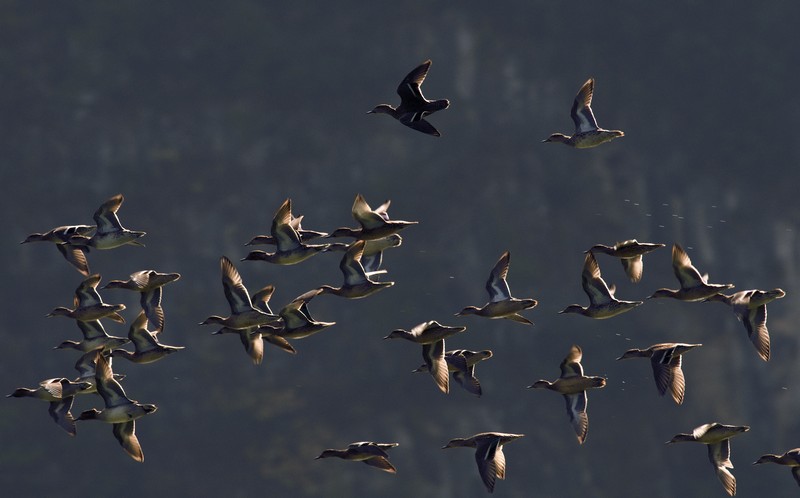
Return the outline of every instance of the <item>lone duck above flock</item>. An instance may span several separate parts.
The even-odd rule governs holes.
[[[449,100],[443,99],[432,101],[425,98],[421,91],[421,86],[425,79],[432,63],[430,58],[415,68],[403,79],[398,87],[397,92],[401,99],[401,103],[395,108],[388,104],[379,104],[367,113],[382,113],[387,114],[398,120],[403,124],[411,128],[426,134],[439,137],[439,131],[424,118],[433,113],[449,107]]]
[[[434,320],[418,324],[409,331],[402,329],[396,329],[383,339],[402,338],[422,345],[422,355],[428,370],[434,378],[439,389],[445,393],[449,393],[449,368],[445,356],[445,339],[451,336],[465,331],[467,327],[457,326],[445,326]]]

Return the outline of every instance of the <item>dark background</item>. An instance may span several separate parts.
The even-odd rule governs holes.
[[[53,424],[40,400],[4,399],[0,404],[0,489],[15,495],[356,496],[485,496],[471,450],[439,450],[451,438],[492,430],[527,434],[506,448],[507,480],[497,482],[496,496],[726,496],[701,445],[663,445],[672,436],[711,421],[752,426],[731,444],[740,496],[796,496],[797,487],[786,468],[750,465],[761,453],[780,453],[800,445],[798,362],[798,244],[797,35],[798,3],[637,2],[435,2],[232,2],[0,2],[0,207],[6,219],[0,249],[4,268],[2,392],[58,376],[74,377],[75,351],[52,351],[61,340],[81,337],[71,320],[43,318],[54,306],[69,305],[81,277],[49,244],[18,245],[27,234],[66,224],[90,224],[96,207],[116,192],[126,195],[119,217],[127,228],[147,231],[144,248],[128,246],[89,254],[90,266],[106,282],[145,268],[183,274],[164,290],[165,342],[187,349],[151,366],[115,361],[129,397],[160,407],[136,426],[147,460],[140,466],[123,452],[104,423],[80,422],[75,439]],[[311,338],[295,341],[296,357],[268,346],[261,366],[252,366],[237,339],[196,324],[210,314],[227,314],[217,262],[222,254],[234,260],[251,292],[274,283],[274,308],[323,283],[340,285],[339,254],[323,254],[294,267],[239,261],[251,236],[268,232],[273,213],[287,196],[307,228],[327,230],[354,223],[348,211],[357,192],[375,206],[391,198],[391,217],[421,222],[403,233],[403,246],[387,252],[383,262],[396,286],[359,301],[322,295],[310,304],[316,318],[338,324]],[[625,315],[601,321],[556,313],[569,303],[586,303],[579,279],[585,248],[626,239],[684,245],[700,271],[740,289],[783,287],[788,296],[770,305],[771,362],[762,362],[730,309],[720,304],[651,301]],[[422,362],[418,345],[382,339],[389,331],[431,319],[469,326],[447,348],[493,349],[494,357],[477,368],[485,393],[478,399],[454,385],[449,396],[438,392],[430,376],[409,373]],[[583,347],[586,374],[608,376],[606,389],[590,392],[588,441],[579,447],[558,394],[524,389],[536,379],[557,377],[559,364],[573,342]],[[444,135],[434,139],[367,111],[379,102],[397,103],[396,86],[406,73],[428,57],[434,62],[423,89],[428,98],[450,98],[451,107],[429,119]],[[513,254],[509,282],[514,295],[539,299],[539,307],[525,313],[536,326],[452,315],[463,307],[485,303],[484,283],[493,264],[507,248]],[[685,357],[686,398],[682,407],[658,396],[647,361],[615,362],[626,349],[668,341],[704,343]],[[625,130],[625,137],[590,151],[539,143],[553,131],[573,132],[568,110],[580,85],[590,76],[597,78],[593,107],[601,127]],[[631,285],[616,260],[599,256],[604,276],[622,299],[642,299],[659,287],[676,287],[667,247],[646,257],[643,282]],[[391,453],[397,476],[340,460],[313,460],[324,449],[363,440],[400,442]],[[104,291],[105,301],[126,304],[129,323],[138,312],[138,297],[125,291]],[[73,413],[102,403],[98,396],[78,398]],[[108,333],[125,336],[128,326],[108,323]]]

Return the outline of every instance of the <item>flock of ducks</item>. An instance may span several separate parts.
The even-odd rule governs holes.
[[[165,318],[162,306],[162,287],[181,278],[178,273],[160,273],[153,270],[138,271],[125,280],[111,280],[103,289],[126,289],[140,293],[141,310],[129,328],[127,338],[111,336],[106,332],[101,320],[107,319],[121,323],[126,323],[120,312],[126,309],[125,305],[104,303],[97,289],[102,277],[98,274],[90,274],[86,256],[91,248],[101,250],[112,249],[127,244],[142,245],[138,240],[146,232],[126,230],[120,223],[117,212],[123,201],[123,196],[118,194],[105,201],[94,214],[95,226],[85,225],[61,226],[42,234],[36,233],[29,235],[22,243],[37,241],[53,242],[68,262],[86,277],[75,290],[73,308],[57,307],[46,316],[62,316],[75,320],[83,336],[81,341],[64,340],[55,349],[74,349],[82,354],[74,366],[80,375],[73,381],[65,377],[43,380],[36,389],[18,388],[8,396],[37,398],[49,402],[49,413],[56,423],[72,436],[77,434],[76,420],[99,420],[113,425],[113,435],[123,448],[135,461],[143,462],[144,454],[135,432],[135,421],[157,410],[155,405],[138,403],[127,396],[120,382],[125,377],[112,372],[112,359],[117,356],[138,364],[152,363],[184,348],[161,344],[157,338],[164,331]],[[102,411],[94,408],[81,412],[76,419],[70,411],[76,395],[99,393],[104,405]],[[122,347],[131,342],[135,350],[129,351]]]
[[[99,420],[113,425],[114,436],[129,456],[142,463],[145,457],[135,432],[135,421],[158,410],[154,404],[140,404],[127,396],[120,382],[125,376],[113,373],[112,360],[116,357],[140,364],[153,363],[183,348],[159,343],[166,324],[162,301],[163,287],[181,278],[179,274],[145,270],[134,273],[126,280],[112,280],[102,289],[124,289],[140,293],[140,311],[130,326],[127,338],[108,336],[101,319],[125,323],[122,304],[105,304],[97,290],[101,276],[90,272],[87,256],[92,249],[107,250],[127,244],[142,246],[139,240],[146,232],[124,229],[116,215],[124,199],[120,193],[105,201],[94,214],[95,225],[60,226],[44,233],[32,233],[22,243],[40,241],[53,243],[66,260],[85,277],[75,291],[73,308],[57,307],[47,316],[63,316],[75,320],[84,338],[80,341],[63,341],[57,349],[75,349],[82,353],[75,366],[80,375],[73,380],[63,377],[44,380],[34,389],[18,388],[9,397],[30,397],[48,401],[51,418],[70,435],[76,435],[76,420]],[[343,276],[341,286],[321,285],[304,293],[274,312],[269,303],[275,287],[267,284],[251,296],[233,262],[223,255],[220,260],[223,291],[231,312],[228,316],[211,315],[200,323],[222,327],[213,333],[237,335],[253,364],[263,360],[265,342],[293,355],[297,352],[290,341],[307,338],[336,324],[313,319],[308,303],[325,294],[360,300],[395,284],[384,279],[383,251],[402,245],[401,231],[418,222],[389,219],[389,201],[373,209],[359,193],[350,211],[359,226],[338,228],[328,233],[302,228],[303,216],[293,216],[291,200],[287,198],[275,213],[268,235],[255,235],[246,245],[271,245],[274,251],[252,250],[240,261],[260,261],[280,265],[296,265],[323,252],[343,252],[339,266]],[[782,290],[747,290],[727,295],[733,284],[713,284],[695,268],[685,250],[677,243],[672,246],[672,266],[680,288],[655,290],[647,299],[670,298],[688,302],[721,302],[731,307],[763,361],[769,361],[770,351],[766,304],[785,295]],[[429,372],[439,390],[448,394],[450,374],[464,390],[481,397],[482,387],[474,372],[477,364],[494,356],[491,350],[446,349],[445,343],[466,331],[466,326],[448,326],[431,319],[410,328],[393,330],[384,339],[401,338],[421,346],[424,363],[413,372]],[[610,246],[597,244],[586,251],[580,282],[589,300],[588,306],[571,304],[558,313],[578,314],[595,319],[608,319],[643,305],[643,301],[620,300],[602,277],[596,253],[619,259],[631,283],[642,281],[643,256],[666,245],[629,240]],[[561,376],[553,381],[538,380],[527,388],[551,390],[565,397],[568,417],[580,445],[588,435],[587,390],[605,387],[607,378],[584,375],[581,347],[573,345],[560,365]],[[407,126],[428,135],[441,136],[425,117],[449,107],[449,100],[426,100],[420,89],[432,63],[429,59],[408,73],[396,90],[402,100],[396,108],[384,103],[368,112],[388,114]],[[454,316],[473,315],[490,319],[505,319],[529,326],[534,323],[520,313],[538,306],[536,298],[513,298],[507,280],[511,254],[506,250],[493,267],[485,286],[489,301],[482,306],[466,306]],[[683,404],[686,383],[681,367],[683,354],[703,345],[672,342],[626,351],[617,359],[650,358],[657,389],[663,397],[668,391],[676,404]],[[710,460],[728,495],[737,492],[730,456],[730,439],[750,428],[713,422],[672,438],[668,443],[691,441],[707,444]],[[486,432],[450,440],[443,448],[474,447],[479,476],[490,493],[498,479],[504,479],[506,466],[503,446],[525,435],[512,433]],[[600,129],[591,108],[595,80],[590,78],[581,86],[570,112],[576,128],[572,136],[554,133],[544,142],[560,142],[576,148],[591,148],[625,135],[622,131]],[[399,443],[353,442],[343,449],[325,449],[317,459],[333,457],[364,463],[393,474],[397,472],[387,453]],[[790,466],[795,479],[800,486],[800,448],[779,455],[765,454],[754,463],[770,462]],[[84,410],[77,418],[70,413],[75,396],[99,393],[104,408]],[[328,241],[343,238],[354,239],[349,243]],[[122,347],[132,342],[134,352]]]

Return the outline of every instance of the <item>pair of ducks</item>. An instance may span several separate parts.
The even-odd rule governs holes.
[[[299,296],[280,310],[278,314],[273,313],[268,303],[274,291],[274,287],[269,284],[251,296],[243,283],[243,279],[231,261],[223,255],[220,259],[223,289],[232,313],[227,317],[212,315],[204,320],[201,325],[212,324],[223,325],[215,334],[238,334],[246,351],[256,365],[261,363],[264,355],[264,340],[294,355],[296,351],[287,339],[304,338],[317,333],[335,324],[335,322],[321,322],[314,319],[308,308],[308,302],[323,291],[314,289]],[[279,321],[283,322],[280,327],[272,326]]]
[[[467,327],[455,327],[442,325],[436,321],[429,321],[418,324],[409,331],[398,329],[387,335],[385,339],[402,338],[422,345],[422,355],[425,363],[413,372],[430,372],[440,390],[445,393],[449,393],[449,373],[453,373],[454,379],[467,391],[478,396],[483,395],[480,383],[474,373],[476,364],[492,356],[491,350],[473,351],[460,349],[446,352],[444,339],[458,333],[465,331]],[[519,323],[534,325],[531,321],[518,313],[523,310],[535,307],[538,303],[533,299],[520,299],[512,297],[507,281],[510,259],[510,251],[505,251],[493,268],[486,283],[486,289],[491,300],[482,307],[470,306],[457,313],[456,316],[475,315],[493,319],[508,319]]]
[[[584,375],[582,364],[582,349],[574,344],[560,365],[561,376],[552,382],[541,379],[527,388],[542,388],[551,390],[563,395],[566,401],[568,416],[580,444],[583,444],[588,433],[587,390],[594,388],[603,388],[608,380],[602,377]],[[683,402],[685,390],[685,380],[682,369],[682,355],[702,344],[659,343],[644,349],[629,349],[618,360],[643,357],[650,358],[657,388],[662,397],[669,390],[674,401],[679,405]]]
[[[259,250],[252,251],[241,261],[250,260],[265,261],[281,265],[291,265],[299,263],[321,252],[326,252],[334,249],[331,244],[308,244],[304,241],[325,235],[320,232],[312,231],[304,231],[302,237],[300,233],[302,216],[296,218],[292,215],[291,204],[291,199],[287,198],[280,206],[273,219],[270,231],[270,236],[260,235],[253,238],[247,245],[260,244],[270,244],[276,246],[276,251],[272,253]]]
[[[421,91],[421,86],[431,66],[431,60],[427,60],[414,69],[402,80],[397,89],[401,102],[396,108],[388,104],[379,104],[367,113],[381,113],[390,115],[405,125],[420,132],[437,137],[441,135],[437,129],[424,118],[431,114],[449,107],[449,101],[445,99],[431,101],[425,98]],[[575,98],[570,113],[575,126],[575,131],[571,137],[558,132],[551,135],[542,142],[559,142],[575,148],[591,148],[625,135],[621,130],[606,130],[599,127],[591,108],[594,86],[594,79],[590,78],[582,85]]]
[[[699,442],[707,445],[709,459],[714,467],[717,475],[727,493],[731,496],[736,495],[736,480],[730,471],[733,467],[730,457],[731,453],[730,446],[730,438],[750,430],[749,426],[743,426],[727,425],[714,422],[699,426],[689,434],[679,434],[673,437],[667,444],[686,441],[691,442]],[[765,454],[759,457],[753,464],[773,463],[790,467],[792,475],[796,483],[800,486],[800,448],[794,448],[780,455],[772,454]]]
[[[686,441],[691,442],[699,442],[707,445],[709,459],[714,467],[717,475],[727,493],[731,496],[736,495],[736,479],[730,471],[733,467],[731,460],[730,439],[739,434],[749,431],[749,426],[743,426],[727,425],[715,422],[701,425],[688,434],[679,434],[673,437],[667,444]],[[795,448],[780,455],[772,454],[761,455],[753,464],[774,463],[790,467],[792,475],[800,487],[800,448]]]
[[[76,434],[76,420],[98,420],[113,424],[113,434],[126,452],[136,461],[143,462],[144,458],[141,446],[135,433],[135,420],[156,411],[157,407],[151,404],[141,404],[128,398],[118,380],[124,377],[113,373],[111,366],[111,358],[99,350],[85,353],[76,364],[81,376],[74,382],[64,378],[49,379],[41,382],[37,389],[18,388],[7,397],[31,397],[49,402],[49,413],[56,423],[72,436]],[[75,419],[70,412],[75,395],[93,393],[95,391],[104,399],[105,409],[101,411],[94,409],[84,411]]]
[[[275,214],[272,222],[270,235],[256,235],[245,245],[268,244],[277,246],[276,252],[270,253],[259,250],[251,251],[243,260],[260,260],[282,265],[290,265],[299,263],[321,252],[348,250],[348,245],[339,243],[325,244],[306,244],[308,240],[320,237],[332,238],[341,237],[352,237],[358,240],[373,241],[366,254],[378,258],[377,267],[384,248],[399,246],[401,241],[397,232],[418,223],[399,220],[390,220],[388,214],[390,200],[373,210],[361,194],[357,194],[351,210],[353,217],[360,224],[359,228],[342,227],[335,230],[329,235],[314,230],[303,230],[300,224],[303,216],[293,217],[291,209],[291,199],[286,199]]]
[[[123,194],[117,194],[104,202],[96,211],[93,216],[96,225],[83,225],[61,226],[44,233],[33,233],[20,243],[24,243],[42,241],[55,243],[58,250],[70,264],[86,277],[90,274],[86,253],[92,248],[103,250],[115,248],[127,244],[143,246],[137,239],[145,235],[145,231],[134,231],[126,229],[121,225],[117,212],[124,200]]]
[[[594,254],[596,252],[619,258],[626,273],[632,282],[637,283],[641,280],[643,272],[643,255],[665,246],[664,244],[640,243],[635,238],[610,246],[599,244],[592,247],[586,253],[582,273],[582,288],[589,298],[590,302],[589,306],[585,307],[575,304],[568,306],[559,313],[574,313],[597,319],[606,319],[628,311],[642,304],[642,301],[628,301],[618,300],[615,296],[615,286],[609,287],[602,277],[600,269]]]
[[[95,350],[109,351],[115,348],[120,347],[129,341],[125,338],[109,336],[105,330],[100,320],[106,317],[120,323],[125,323],[124,318],[118,313],[126,308],[123,304],[108,304],[103,301],[97,290],[97,286],[102,278],[99,274],[94,274],[83,280],[76,289],[73,304],[74,308],[58,307],[52,310],[47,316],[64,316],[75,320],[83,335],[83,340],[78,342],[67,340],[59,344],[55,349],[75,349],[84,353]]]
[[[479,391],[479,384],[474,377],[474,364],[481,359],[476,355],[472,356],[472,376],[469,372],[466,356],[451,354],[450,363],[445,357],[445,339],[454,335],[465,331],[467,327],[459,326],[445,326],[434,320],[418,324],[410,330],[396,329],[383,339],[401,338],[421,345],[424,364],[424,369],[431,374],[440,390],[444,393],[449,393],[449,380],[450,364],[454,370],[460,372],[462,381],[470,377],[471,388],[466,389],[471,392]]]
[[[442,449],[459,447],[476,448],[475,457],[479,473],[484,484],[489,492],[493,492],[497,479],[505,479],[506,471],[505,457],[503,451],[503,446],[524,436],[523,434],[516,434],[493,432],[486,432],[473,435],[467,438],[455,438],[449,441]],[[397,469],[389,462],[387,450],[396,447],[399,443],[356,442],[343,449],[325,449],[316,459],[335,457],[352,461],[359,461],[395,475]]]
[[[490,350],[472,351],[464,349],[458,349],[444,352],[444,359],[450,372],[457,383],[468,392],[480,397],[482,394],[482,388],[479,380],[475,374],[475,368],[478,363],[492,357],[494,353]],[[420,367],[412,371],[413,373],[422,372],[430,372],[430,368],[427,363],[423,363]],[[449,389],[449,386],[442,386],[437,383],[441,390],[444,387]]]
[[[640,243],[634,239],[611,246],[595,245],[586,252],[582,274],[582,286],[590,301],[589,307],[570,305],[559,313],[575,313],[598,319],[606,319],[631,310],[644,303],[640,301],[619,301],[614,295],[614,286],[609,287],[603,279],[594,253],[598,252],[619,258],[631,281],[635,283],[640,281],[643,271],[643,255],[662,247],[665,244]],[[710,284],[692,264],[690,258],[682,247],[676,243],[672,249],[672,259],[673,271],[681,286],[678,290],[662,288],[655,291],[649,298],[658,298],[669,297],[685,301],[701,301],[734,286],[730,284]]]
[[[157,411],[156,405],[150,404],[141,404],[127,397],[123,388],[115,378],[109,362],[101,352],[95,352],[95,384],[97,392],[103,399],[105,406],[104,410],[90,409],[81,413],[76,420],[99,420],[113,425],[112,433],[129,456],[139,462],[144,462],[144,456],[141,446],[135,433],[135,420]]]

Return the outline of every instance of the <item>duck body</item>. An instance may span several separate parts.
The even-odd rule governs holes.
[[[86,322],[95,321],[104,318],[110,318],[117,322],[124,323],[124,319],[117,312],[124,310],[125,306],[121,304],[116,304],[99,303],[91,305],[72,309],[64,307],[57,307],[45,316],[51,317],[56,316],[63,316],[74,319],[81,322]]]
[[[130,341],[126,338],[111,336],[99,337],[89,339],[84,339],[80,341],[75,341],[67,340],[63,341],[53,349],[73,349],[85,353],[97,351],[109,352],[123,346]]]
[[[423,345],[428,345],[433,344],[453,335],[465,331],[467,327],[459,326],[446,326],[441,324],[434,320],[431,320],[417,325],[409,331],[402,329],[397,329],[393,331],[383,339],[401,338]]]
[[[91,234],[97,227],[93,225],[72,225],[70,226],[60,226],[52,229],[44,233],[33,233],[27,236],[21,243],[22,244],[33,242],[49,242],[57,244],[67,243],[72,236],[77,235],[81,235],[86,236]]]
[[[106,332],[102,324],[99,320],[85,321],[78,320],[76,322],[84,337],[80,342],[72,341],[64,341],[54,349],[74,349],[86,353],[98,350],[104,352],[119,348],[130,341],[126,338],[113,336],[109,336]]]
[[[241,261],[263,261],[274,264],[283,265],[294,265],[306,260],[315,255],[330,250],[330,245],[313,245],[303,244],[302,248],[294,249],[290,251],[269,253],[265,251],[258,250],[250,251]]]
[[[522,311],[533,308],[538,305],[538,301],[534,299],[521,299],[512,297],[504,301],[488,302],[483,307],[467,306],[455,315],[459,316],[474,315],[492,319],[507,319],[519,323],[533,326],[533,322],[518,313]]]
[[[592,148],[620,137],[624,136],[623,131],[615,130],[595,129],[597,130],[590,130],[573,134],[571,137],[560,133],[554,133],[544,141],[546,142],[559,142],[578,149]]]
[[[325,232],[303,229],[301,223],[303,216],[296,216],[290,215],[290,219],[289,223],[291,226],[297,233],[300,239],[300,241],[304,243],[314,239],[327,236]],[[277,245],[277,238],[271,234],[269,235],[258,235],[252,238],[245,246],[256,245]]]

